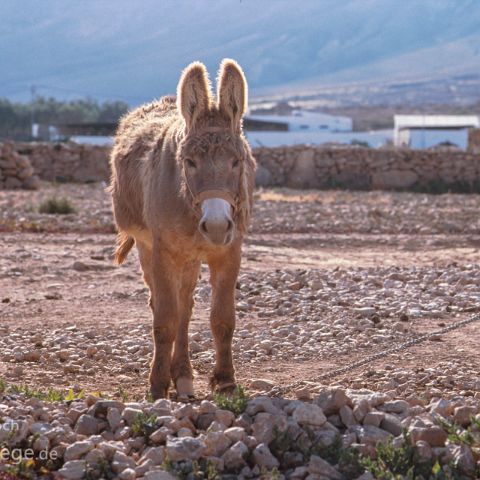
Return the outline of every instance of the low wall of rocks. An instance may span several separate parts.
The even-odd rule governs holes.
[[[469,128],[468,139],[468,146],[467,150],[471,153],[478,154],[480,154],[480,128],[471,128],[470,130]]]
[[[108,161],[110,151],[110,147],[77,144],[73,142],[56,143],[38,142],[27,142],[23,143],[19,142],[14,144],[15,150],[20,154],[28,157],[35,172],[42,180],[53,181],[77,182],[82,183],[100,181],[107,181],[110,176],[110,169]]]
[[[445,191],[450,189],[456,191],[480,191],[480,153],[439,150],[435,151],[402,149],[373,149],[358,147],[305,146],[300,145],[295,147],[258,148],[253,151],[258,163],[257,180],[258,186],[283,186],[295,188],[326,188],[408,190]],[[0,188],[34,188],[35,180],[28,181],[24,180],[36,175],[44,180],[83,182],[108,181],[110,174],[108,160],[110,148],[100,146],[80,145],[73,143],[17,143],[0,145],[2,156],[0,162]]]
[[[259,148],[255,150],[255,156],[259,165],[257,176],[257,183],[266,186],[285,186],[295,188],[329,188],[401,190],[435,190],[478,191],[480,187],[480,155],[461,151],[437,151],[402,149],[373,149],[358,147],[320,147],[297,146],[278,148]]]
[[[40,181],[28,157],[19,154],[10,143],[0,144],[0,189],[16,189],[20,188],[25,189],[36,189],[40,185]]]

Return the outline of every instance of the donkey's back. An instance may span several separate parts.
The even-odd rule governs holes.
[[[145,229],[144,214],[144,199],[145,177],[149,167],[148,163],[152,161],[152,152],[158,144],[175,135],[181,127],[182,122],[176,107],[175,97],[167,96],[157,101],[142,106],[132,111],[122,118],[116,133],[115,141],[111,156],[111,167],[112,171],[111,190],[114,207],[115,220],[120,232],[124,232],[132,229]]]

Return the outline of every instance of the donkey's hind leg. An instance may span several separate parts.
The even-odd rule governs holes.
[[[179,295],[179,320],[175,342],[171,368],[171,375],[176,388],[178,397],[187,397],[194,396],[193,381],[193,372],[189,356],[188,333],[188,328],[192,313],[194,303],[193,296],[199,273],[200,265],[200,261],[188,262],[184,267],[181,278],[181,285]]]
[[[149,299],[149,305],[153,312],[152,292],[153,286],[153,282],[152,275],[153,277],[152,266],[152,253],[151,248],[138,241],[136,243],[143,274],[143,278],[149,289],[150,296]]]

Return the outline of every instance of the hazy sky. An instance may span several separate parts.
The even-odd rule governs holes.
[[[58,96],[92,96],[100,99],[121,98],[133,104],[174,91],[181,69],[193,60],[204,60],[214,79],[219,61],[226,56],[236,58],[244,68],[253,91],[293,83],[343,81],[374,78],[380,75],[398,75],[403,72],[422,75],[437,70],[439,64],[465,73],[480,67],[480,0],[177,0],[1,0],[0,8],[0,98],[27,99],[30,85],[35,84],[40,94]]]

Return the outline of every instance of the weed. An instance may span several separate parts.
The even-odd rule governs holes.
[[[66,392],[50,388],[45,391],[32,388],[25,384],[17,384],[7,385],[4,381],[0,379],[0,394],[5,393],[16,395],[23,395],[28,398],[36,398],[44,401],[53,402],[59,402],[66,401],[70,402],[74,400],[84,398],[85,394],[83,390],[76,395],[72,389],[70,389]]]
[[[7,473],[14,476],[14,478],[28,479],[32,479],[36,478],[35,471],[35,461],[32,459],[27,460],[23,459],[11,465],[7,469]]]
[[[58,471],[63,463],[61,459],[57,460],[44,460],[37,458],[23,458],[13,463],[7,464],[4,472],[0,472],[0,480],[26,479],[51,478],[54,471]]]
[[[280,473],[276,467],[275,467],[271,470],[270,471],[264,467],[262,467],[260,474],[260,480],[279,480],[280,478]]]
[[[82,389],[76,396],[75,394],[73,390],[74,389],[69,389],[68,392],[65,397],[64,400],[68,402],[71,402],[77,399],[82,399],[85,397],[85,393]]]
[[[471,418],[471,427],[472,431],[475,430],[476,432],[480,432],[480,416],[476,417],[472,415]],[[480,443],[480,438],[478,441],[479,445]]]
[[[168,472],[173,472],[174,468],[174,464],[173,463],[168,456],[169,455],[166,455],[161,465],[162,469]]]
[[[116,478],[116,474],[113,471],[108,461],[104,460],[98,462],[98,463],[94,465],[86,464],[85,480],[91,480],[104,479],[108,480]]]
[[[207,460],[206,464],[205,473],[205,479],[208,480],[219,480],[221,477],[220,473],[219,473],[217,468],[214,463],[210,460]]]
[[[214,401],[219,408],[222,409],[229,410],[235,414],[235,415],[239,415],[245,411],[249,398],[241,386],[237,386],[230,397],[222,393],[217,393],[214,398]]]
[[[448,433],[448,438],[450,442],[456,444],[463,443],[467,445],[472,446],[476,443],[480,446],[480,433],[472,431],[472,427],[477,426],[478,429],[476,418],[472,416],[472,425],[466,429],[464,429],[460,426],[454,423],[449,422],[449,421],[442,417],[438,416],[436,420],[439,425],[444,430]],[[478,424],[480,424],[480,420],[478,420]]]
[[[148,389],[145,394],[145,399],[147,402],[152,403],[154,402],[154,399],[152,394],[150,390],[151,389]]]
[[[71,214],[76,212],[74,207],[66,197],[58,198],[54,196],[46,199],[41,202],[39,206],[39,213],[52,214]]]
[[[202,459],[193,461],[172,462],[167,456],[160,467],[164,470],[181,479],[209,480],[220,480],[222,477],[215,465],[211,460]]]
[[[28,398],[35,398],[52,402],[57,402],[62,401],[66,398],[63,392],[50,388],[46,392],[41,390],[36,390],[31,388],[27,385],[23,384],[15,384],[8,387],[8,393],[17,394],[23,395]]]
[[[286,452],[300,452],[304,457],[305,463],[308,463],[312,455],[316,455],[324,459],[333,465],[338,465],[340,471],[345,479],[354,479],[358,477],[363,473],[365,469],[360,462],[360,456],[357,450],[343,447],[341,436],[338,434],[330,445],[326,446],[319,443],[313,431],[307,428],[305,434],[297,438],[293,438],[289,430],[281,431],[276,426],[274,429],[274,438],[269,445],[270,450],[274,456],[281,460]]]
[[[157,415],[153,414],[152,415],[148,415],[142,412],[137,415],[132,424],[132,431],[135,436],[143,436],[147,438],[157,429]]]
[[[124,388],[120,386],[118,390],[118,395],[121,399],[123,403],[125,403],[129,401],[129,395],[127,391],[123,389]]]
[[[422,461],[418,454],[416,447],[412,445],[409,433],[403,432],[403,443],[399,446],[394,446],[392,439],[384,443],[378,443],[376,449],[376,458],[363,457],[360,462],[376,479],[383,480],[394,480],[398,478],[416,479],[419,478],[434,478],[443,478],[438,476],[438,470],[433,461]]]

